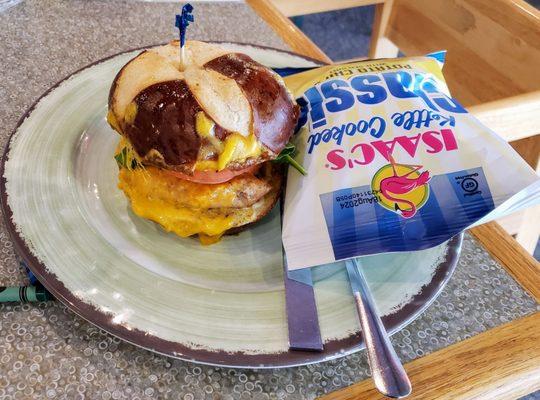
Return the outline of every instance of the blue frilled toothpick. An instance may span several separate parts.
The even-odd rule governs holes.
[[[180,70],[185,70],[185,54],[184,50],[186,38],[186,29],[190,22],[194,22],[194,17],[192,14],[193,10],[193,6],[188,3],[182,7],[182,11],[180,15],[176,15],[176,19],[175,26],[179,29],[180,49]]]

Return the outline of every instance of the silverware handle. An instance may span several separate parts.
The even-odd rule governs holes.
[[[365,342],[370,366],[375,385],[380,392],[387,396],[395,398],[400,398],[408,396],[412,389],[410,381],[389,339],[388,335],[376,310],[375,304],[372,296],[362,271],[362,268],[358,260],[354,259],[346,261],[353,264],[353,268],[349,268],[349,274],[353,273],[357,285],[353,285],[353,293],[358,313],[363,336]]]

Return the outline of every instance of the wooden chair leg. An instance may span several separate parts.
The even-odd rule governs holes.
[[[369,58],[392,58],[398,55],[398,49],[385,35],[392,9],[393,0],[387,0],[382,3],[376,4],[374,20],[369,53]]]
[[[535,206],[525,210],[522,221],[516,236],[516,241],[522,245],[530,254],[534,254],[538,242],[540,238],[540,205]],[[540,154],[537,153],[537,160],[536,170],[537,174],[540,174]],[[540,140],[540,136],[536,135],[537,144]]]
[[[508,233],[516,235],[516,240],[524,249],[533,254],[540,237],[540,204],[504,218],[501,225],[506,229]],[[523,159],[540,174],[540,134],[515,141],[510,143]]]
[[[537,244],[540,238],[540,206],[534,206],[524,211],[523,219],[520,227],[516,237],[517,242],[523,247],[531,254],[534,254]]]

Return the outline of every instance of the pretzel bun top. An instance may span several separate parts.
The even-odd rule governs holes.
[[[143,162],[188,173],[194,169],[197,162],[217,159],[227,148],[227,138],[233,134],[236,143],[248,143],[234,149],[236,155],[227,162],[226,169],[239,169],[274,158],[285,146],[292,135],[298,119],[299,109],[280,77],[245,54],[231,52],[216,45],[195,41],[187,41],[185,45],[185,65],[181,71],[178,40],[168,44],[145,50],[127,63],[115,77],[109,93],[109,121],[114,128],[129,141]],[[246,157],[237,154],[246,151]]]

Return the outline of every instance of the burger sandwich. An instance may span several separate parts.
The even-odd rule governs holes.
[[[269,213],[278,200],[283,180],[282,166],[274,162],[286,147],[297,124],[299,109],[280,77],[272,71],[244,54],[231,52],[216,45],[195,41],[187,41],[184,50],[184,62],[181,68],[178,40],[144,51],[130,61],[119,71],[112,84],[109,95],[108,123],[121,135],[115,158],[119,166],[119,187],[128,198],[134,214],[158,223],[165,229],[183,237],[198,235],[203,244],[215,243],[223,234],[234,233],[259,220]]]

